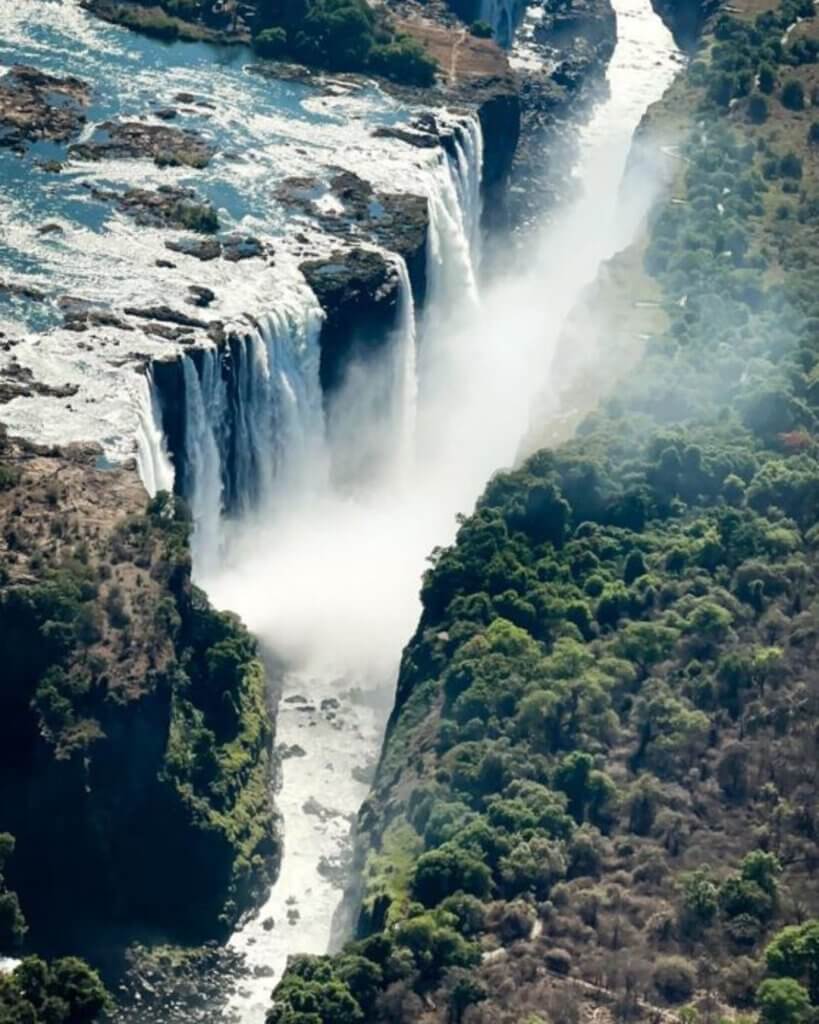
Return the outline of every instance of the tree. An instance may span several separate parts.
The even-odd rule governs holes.
[[[427,907],[434,907],[448,896],[460,891],[485,899],[491,890],[491,877],[488,867],[470,852],[449,843],[441,847],[423,854],[416,864],[411,885],[412,895]]]
[[[712,923],[718,910],[718,887],[711,881],[707,867],[681,875],[680,879],[681,897],[681,926],[686,933],[692,935],[698,934]]]
[[[791,978],[780,978],[778,979],[767,979],[761,983],[757,991],[757,1001],[760,1011],[760,1020],[766,1024],[804,1024],[809,1019],[811,1011],[810,999],[806,990],[800,983]]]
[[[696,973],[690,962],[679,956],[661,958],[654,968],[652,980],[655,988],[662,998],[671,1003],[682,1003],[690,999],[696,985]]]
[[[782,90],[781,99],[783,106],[791,110],[798,111],[803,109],[805,104],[803,84],[795,79],[790,79],[785,84]]]
[[[647,571],[644,555],[639,549],[634,549],[629,554],[626,559],[624,570],[624,582],[628,586],[641,576],[645,575]]]
[[[750,118],[756,124],[762,124],[767,120],[769,113],[768,103],[763,95],[756,94],[750,98],[748,108]]]
[[[448,983],[449,1020],[450,1024],[460,1024],[464,1013],[467,1008],[487,999],[489,993],[485,984],[472,973],[461,968],[451,971],[447,979]]]
[[[765,950],[765,957],[768,969],[771,973],[807,982],[812,1003],[819,1005],[819,919],[812,919],[801,925],[789,926],[779,932]]]
[[[758,83],[760,91],[768,95],[772,94],[775,88],[776,82],[776,77],[774,69],[769,63],[764,63],[760,65],[758,76]]]

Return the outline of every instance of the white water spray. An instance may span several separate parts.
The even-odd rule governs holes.
[[[137,457],[138,471],[148,493],[152,497],[159,491],[164,490],[169,491],[173,489],[174,475],[173,465],[170,460],[161,427],[161,417],[154,389],[152,375],[149,369],[146,374],[139,376],[136,388],[136,400],[138,419],[137,442]]]

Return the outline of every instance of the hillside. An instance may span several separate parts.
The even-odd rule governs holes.
[[[359,816],[358,850],[364,875],[358,940],[336,957],[296,958],[276,994],[270,1024],[336,1024],[340,1021],[573,1022],[584,1019],[710,1020],[759,1013],[766,1024],[805,1024],[816,1013],[817,817],[819,689],[813,668],[819,631],[817,417],[819,409],[817,182],[817,27],[811,4],[787,1],[778,7],[739,3],[710,22],[690,68],[646,122],[645,132],[676,145],[677,174],[639,244],[643,267],[620,276],[626,289],[648,274],[667,322],[648,339],[634,371],[568,441],[491,480],[475,514],[462,522],[455,546],[435,553],[423,587],[423,615],[403,658],[396,703],[372,795]]]
[[[271,731],[265,704],[264,675],[253,641],[235,617],[214,611],[190,581],[189,520],[181,505],[163,494],[148,505],[134,468],[107,468],[94,448],[46,449],[12,439],[0,436],[0,642],[5,657],[0,697],[0,832],[12,833],[17,843],[5,866],[6,882],[17,894],[29,928],[23,949],[86,951],[104,960],[125,942],[146,934],[192,941],[224,937],[269,881],[278,855],[269,790]],[[4,937],[0,952],[14,952]]]

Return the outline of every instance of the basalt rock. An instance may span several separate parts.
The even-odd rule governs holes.
[[[655,11],[672,33],[677,44],[684,49],[692,49],[700,37],[706,21],[718,11],[720,6],[719,0],[652,0],[652,5]]]
[[[0,404],[4,404],[16,398],[37,395],[61,398],[70,397],[77,393],[79,387],[75,384],[69,384],[54,386],[45,384],[35,379],[32,370],[13,360],[0,369]]]
[[[314,178],[287,178],[276,190],[277,198],[288,206],[301,210],[319,223],[323,230],[353,244],[367,241],[401,255],[406,262],[415,300],[419,304],[423,302],[426,292],[426,250],[429,221],[428,201],[425,197],[404,193],[390,193],[376,192],[371,184],[350,171],[331,168],[332,177],[326,185]],[[329,195],[334,201],[330,206],[322,204]]]
[[[230,262],[236,262],[253,258],[265,258],[270,262],[274,254],[273,248],[253,236],[237,234],[231,234],[215,239],[184,238],[166,241],[166,249],[190,256],[205,262],[221,257]]]
[[[344,369],[352,359],[381,346],[396,322],[399,296],[399,280],[395,269],[380,252],[358,248],[346,253],[338,252],[328,257],[303,263],[300,268],[326,315],[321,332],[320,382],[325,395],[337,388],[344,376]]]
[[[194,189],[164,185],[155,190],[135,188],[120,192],[89,186],[94,198],[113,203],[117,209],[131,217],[139,224],[145,226],[182,228],[206,234],[218,231],[219,221],[217,212],[213,204],[200,198]]]
[[[74,144],[69,147],[69,154],[74,159],[96,161],[106,159],[131,159],[150,158],[159,166],[187,166],[199,169],[207,166],[215,152],[214,147],[197,131],[165,125],[156,125],[139,122],[109,122],[104,123],[97,129],[93,138],[87,142]]]
[[[59,77],[48,74],[28,65],[14,65],[0,80],[0,146],[23,152],[31,143],[39,141],[66,142],[78,133],[86,119],[85,111],[90,99],[90,88],[86,83],[75,77]]]

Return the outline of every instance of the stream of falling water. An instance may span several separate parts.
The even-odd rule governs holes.
[[[619,39],[609,70],[610,97],[598,106],[582,134],[578,174],[583,194],[534,239],[523,269],[476,289],[475,179],[449,181],[433,216],[430,256],[430,298],[417,338],[405,323],[399,370],[417,375],[392,391],[412,403],[411,417],[375,418],[354,388],[340,393],[347,423],[341,439],[330,437],[320,473],[303,464],[286,489],[229,532],[218,557],[197,575],[217,604],[238,611],[277,663],[283,665],[275,738],[283,759],[277,803],[283,822],[284,855],[280,876],[265,907],[232,938],[232,945],[246,954],[251,973],[230,1004],[241,1024],[258,1024],[290,954],[327,951],[341,897],[352,820],[365,796],[393,693],[399,655],[417,620],[419,580],[432,547],[452,541],[456,513],[468,512],[493,471],[511,464],[526,429],[530,401],[561,368],[551,364],[555,341],[567,315],[603,261],[630,242],[660,184],[648,170],[622,194],[620,188],[632,136],[644,111],[668,87],[682,60],[647,0],[615,0]],[[345,447],[381,442],[384,429],[402,431],[392,458],[375,473],[340,484],[331,467],[344,461]],[[384,365],[375,363],[353,379],[369,388],[368,374],[384,374]],[[470,137],[462,143],[478,153],[481,139]]]

